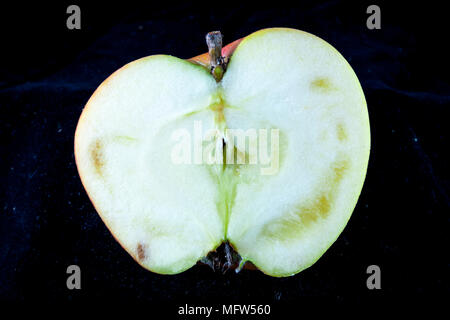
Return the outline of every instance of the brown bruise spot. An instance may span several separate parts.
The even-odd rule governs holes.
[[[335,184],[339,183],[342,179],[345,173],[349,168],[350,164],[349,161],[345,160],[341,160],[334,163],[333,167],[334,175],[334,182]]]
[[[105,137],[101,139],[99,138],[92,142],[89,149],[90,157],[91,161],[96,173],[100,176],[104,175],[105,158],[104,155],[104,145],[105,141],[109,143],[118,143],[124,145],[130,145],[138,140],[133,137],[129,136],[125,136],[121,136]]]
[[[331,205],[329,200],[330,194],[322,193],[313,200],[311,204],[307,206],[303,205],[296,208],[296,213],[300,218],[301,223],[305,226],[309,226],[312,223],[318,221],[319,218],[326,218],[331,208]]]
[[[90,156],[94,167],[97,174],[101,176],[103,175],[103,167],[105,164],[102,150],[103,146],[102,141],[101,143],[100,139],[96,139],[92,144],[90,148]]]
[[[343,125],[342,124],[338,124],[337,127],[337,136],[339,141],[343,141],[347,139],[347,134]]]
[[[137,246],[137,257],[139,261],[141,261],[145,260],[146,256],[146,246],[140,243]]]
[[[328,214],[330,211],[331,206],[327,196],[326,195],[322,195],[316,199],[315,208],[314,207],[315,210],[321,218],[325,218]]]
[[[302,223],[304,226],[308,226],[312,223],[316,222],[318,219],[318,215],[315,214],[315,212],[306,210],[298,209],[303,211],[301,219]]]
[[[335,195],[339,184],[350,166],[350,162],[347,160],[340,160],[333,163],[331,167],[331,174],[324,180],[327,187],[324,191],[319,192],[314,198],[308,201],[303,201],[295,207],[293,211],[285,217],[275,219],[265,225],[261,232],[266,238],[281,241],[287,241],[299,235],[304,230],[321,219],[326,219],[329,215],[331,213]]]
[[[327,78],[317,78],[313,81],[312,81],[310,85],[312,90],[328,91],[332,89],[332,86],[330,80]]]

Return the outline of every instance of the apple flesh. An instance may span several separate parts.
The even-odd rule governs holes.
[[[137,262],[151,271],[163,274],[174,274],[187,270],[226,241],[245,261],[249,261],[266,274],[279,277],[293,275],[312,265],[327,250],[340,234],[352,214],[364,182],[370,150],[369,120],[364,95],[358,79],[347,61],[328,43],[313,35],[293,29],[275,28],[261,30],[231,44],[221,50],[229,65],[219,83],[211,76],[209,56],[203,54],[188,61],[165,55],[156,55],[136,60],[119,69],[100,85],[88,102],[80,118],[75,135],[75,150],[76,162],[83,185],[102,219],[114,236]],[[235,151],[250,157],[261,150],[234,145],[228,138],[226,130],[231,128],[245,130],[254,129],[277,129],[279,143],[270,150],[279,156],[270,164],[276,169],[270,174],[261,174],[267,166],[260,164],[208,163],[177,163],[173,161],[174,147],[181,137],[175,133],[184,132],[190,138],[189,145],[200,147],[208,144],[223,145],[221,158],[232,145]],[[198,134],[196,124],[201,124],[203,132],[218,132],[213,138]],[[204,148],[206,158],[216,151]]]

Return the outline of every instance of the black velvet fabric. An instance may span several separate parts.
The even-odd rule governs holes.
[[[293,308],[301,301],[326,299],[340,301],[448,296],[448,216],[449,212],[448,147],[448,111],[450,100],[445,12],[436,4],[429,2],[420,5],[377,2],[381,9],[381,30],[368,30],[366,9],[371,2],[326,1],[319,3],[300,1],[290,5],[258,3],[185,4],[114,2],[93,4],[87,1],[19,4],[2,8],[1,30],[0,97],[1,178],[0,191],[0,300],[5,301],[80,302],[101,301],[143,302],[156,307],[158,302],[175,304],[167,312],[175,313],[175,305],[184,303],[263,302],[274,304],[282,302]],[[208,31],[221,30],[226,44],[264,27],[293,27],[310,32],[333,44],[351,64],[359,78],[366,96],[371,124],[372,144],[368,173],[359,201],[347,226],[335,243],[315,265],[291,278],[274,278],[252,271],[217,273],[204,266],[197,266],[176,276],[163,276],[143,270],[116,242],[98,216],[81,184],[74,161],[73,142],[76,124],[85,103],[100,83],[114,71],[130,61],[149,55],[163,53],[186,59],[206,51],[204,36]],[[82,290],[66,289],[66,267],[73,264],[79,265],[82,272]],[[381,290],[368,290],[366,268],[373,263],[381,267]],[[66,9],[72,3],[81,7],[81,30],[68,30]]]

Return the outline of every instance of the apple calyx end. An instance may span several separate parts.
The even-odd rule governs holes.
[[[213,251],[209,252],[207,256],[203,257],[199,262],[202,264],[208,265],[214,272],[219,271],[224,274],[229,270],[234,270],[238,272],[243,269],[246,261],[242,259],[240,255],[235,251],[230,243],[226,241]]]

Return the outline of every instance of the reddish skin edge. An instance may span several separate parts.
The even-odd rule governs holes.
[[[243,39],[244,38],[242,38],[235,41],[234,41],[222,48],[222,56],[227,60],[229,59],[239,44]],[[210,58],[208,53],[205,53],[186,60],[201,65],[205,67],[210,68]]]
[[[110,232],[113,237],[126,252],[143,268],[148,271],[149,271],[143,264],[134,252],[129,252],[126,247],[122,244],[112,231],[106,221],[99,212],[90,194],[86,191],[89,199],[105,225]],[[199,55],[186,60],[193,63],[201,65],[209,69],[210,67],[210,61],[208,52],[200,55]],[[239,44],[244,38],[236,40],[222,48],[222,56],[227,60],[229,59]],[[123,68],[127,68],[124,66],[114,72],[106,79],[102,83],[94,92],[92,95],[93,96],[97,93],[102,85],[104,85]],[[77,145],[76,140],[78,127],[79,123],[78,123],[75,133],[74,142],[74,152],[75,162],[79,172],[78,164],[77,149]],[[249,270],[257,270],[259,269],[249,261],[247,261],[243,268]],[[87,113],[86,105],[80,116],[79,122],[83,119],[83,113]],[[83,187],[86,185],[79,174]],[[196,264],[205,265],[199,261]],[[85,104],[88,105],[89,101]],[[233,245],[230,243],[231,247]],[[153,271],[152,271],[154,273],[158,273]]]

